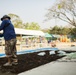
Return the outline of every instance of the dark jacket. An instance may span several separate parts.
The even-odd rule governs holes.
[[[14,27],[10,20],[3,20],[0,26],[0,30],[3,30],[3,34],[0,35],[1,38],[3,35],[5,40],[10,40],[14,38],[16,38],[16,36],[15,32]]]

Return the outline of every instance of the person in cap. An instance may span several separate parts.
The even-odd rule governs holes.
[[[0,26],[0,30],[3,30],[3,34],[0,34],[0,38],[1,37],[3,36],[5,40],[5,51],[6,57],[8,61],[8,62],[3,65],[4,66],[10,66],[18,64],[17,54],[16,45],[17,40],[16,39],[16,35],[14,27],[12,23],[11,24],[11,19],[8,15],[4,15],[1,19],[2,22]]]

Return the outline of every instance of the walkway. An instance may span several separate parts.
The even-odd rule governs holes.
[[[33,69],[19,74],[17,75],[76,75],[76,62],[52,62],[47,64]]]

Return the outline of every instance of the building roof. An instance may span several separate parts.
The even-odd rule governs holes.
[[[39,30],[28,30],[17,28],[15,28],[16,35],[17,34],[28,35],[32,35],[41,36],[45,36],[44,32],[43,32]]]

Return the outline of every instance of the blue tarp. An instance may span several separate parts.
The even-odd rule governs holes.
[[[18,55],[23,54],[35,52],[41,51],[50,50],[57,51],[59,49],[57,48],[37,48],[39,49],[29,50],[21,51],[17,52]],[[1,52],[0,57],[5,57],[5,55],[6,54],[2,53]]]

